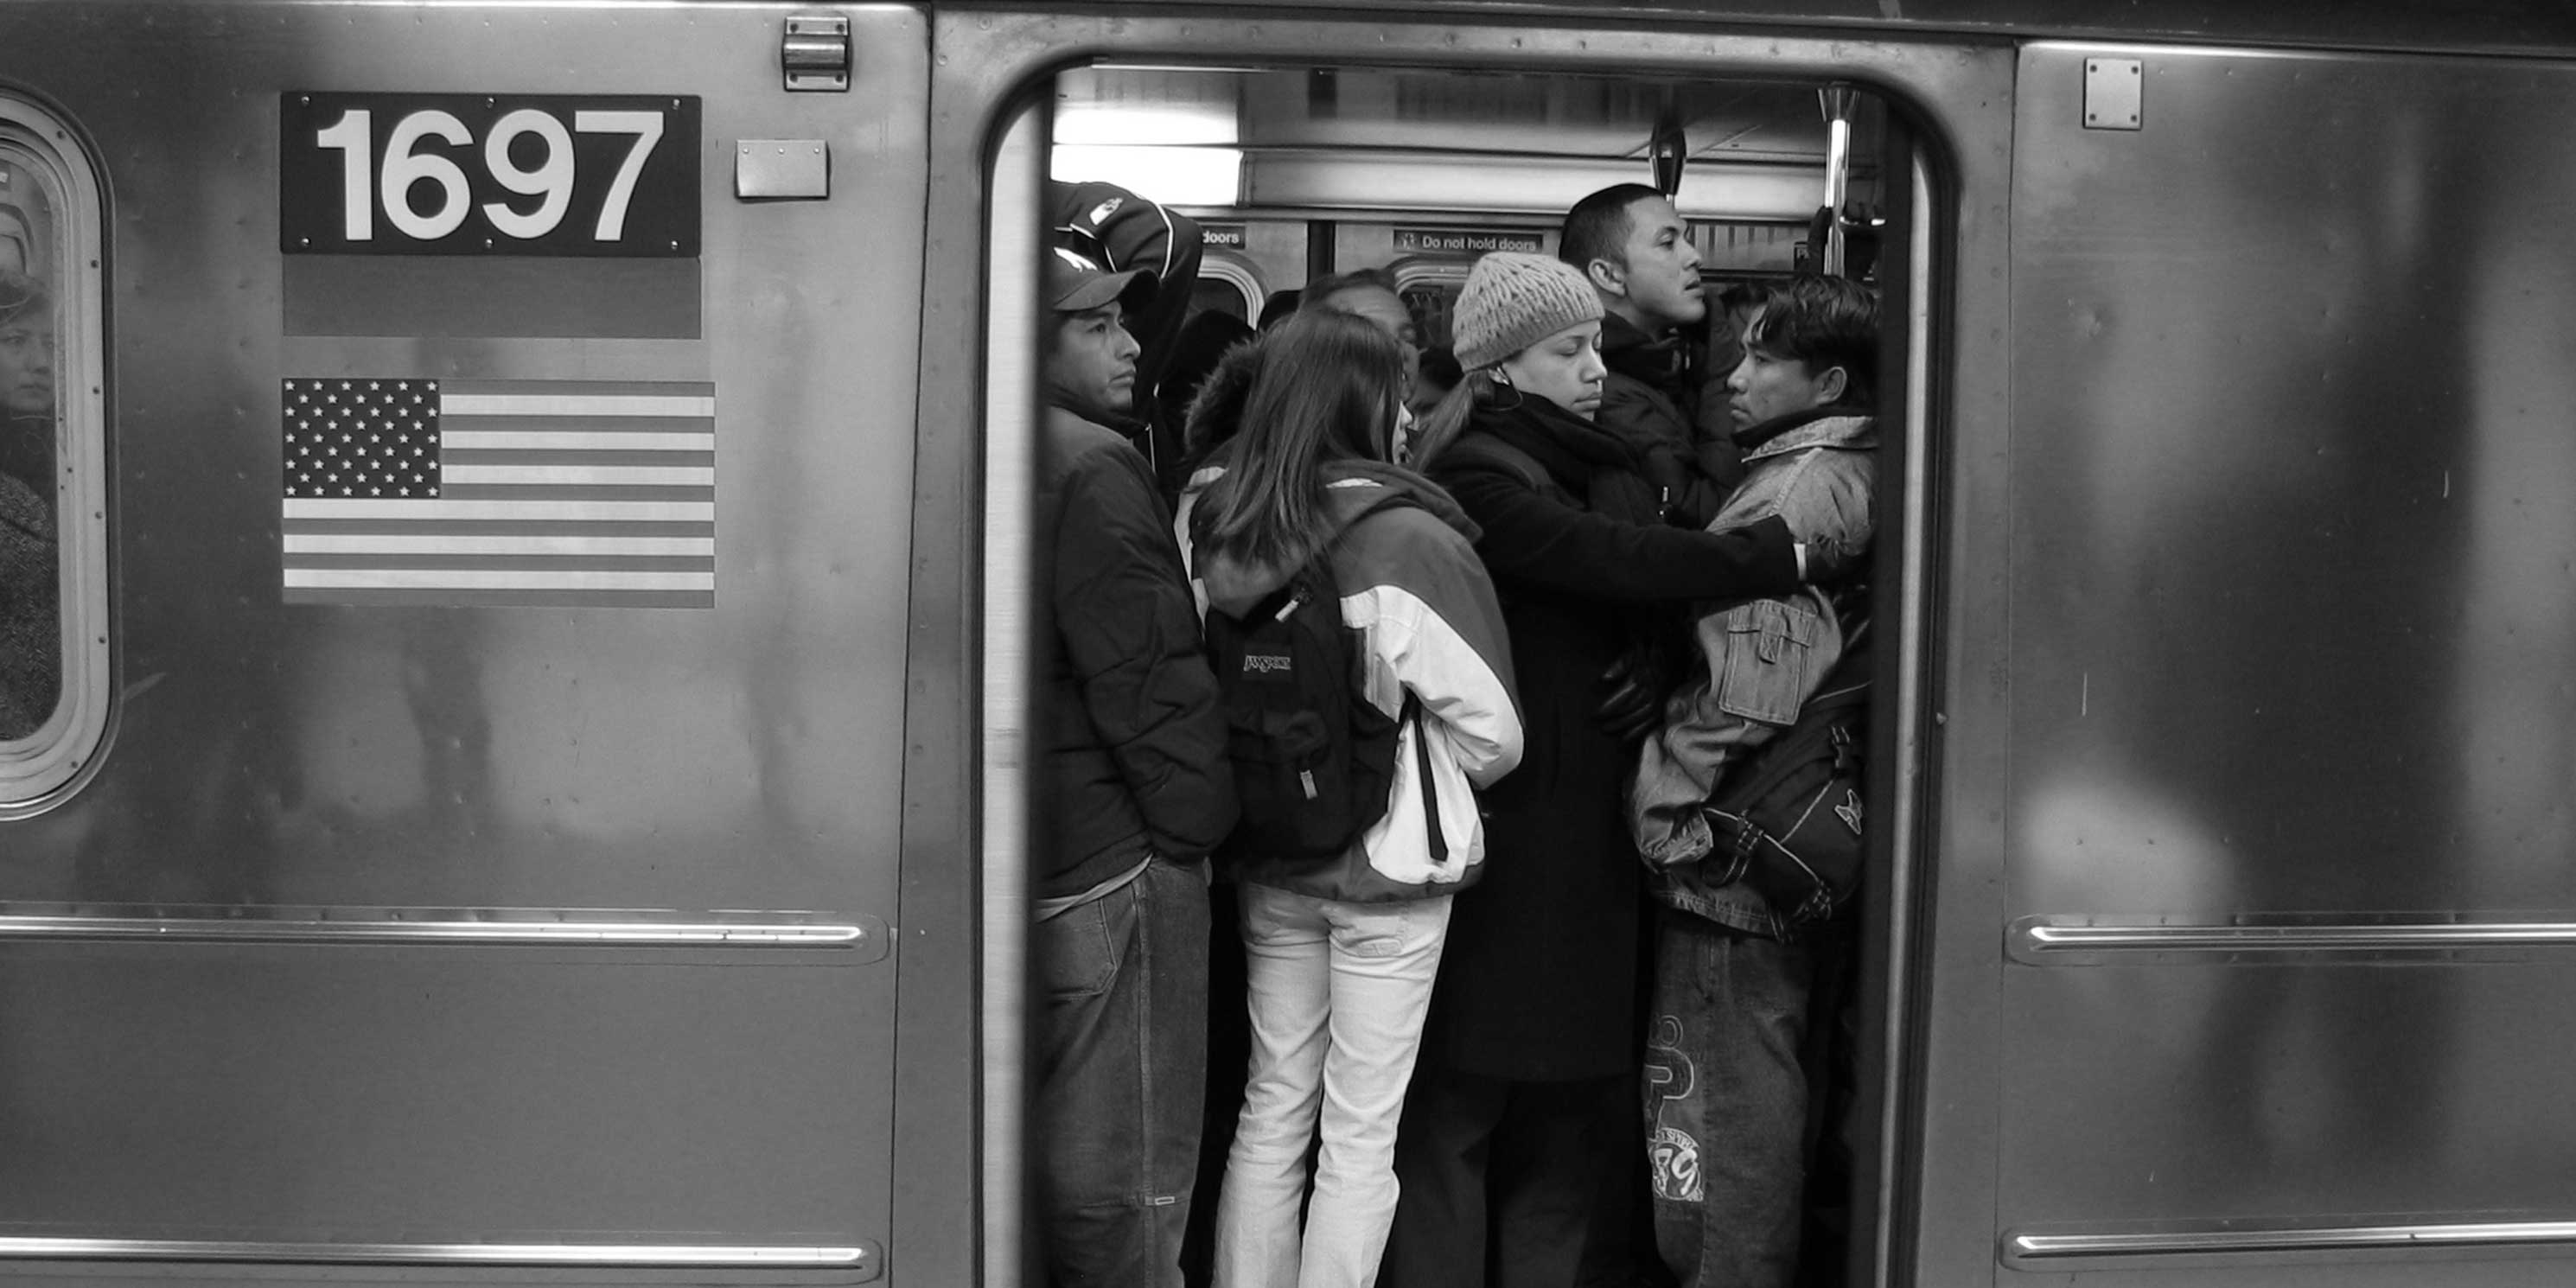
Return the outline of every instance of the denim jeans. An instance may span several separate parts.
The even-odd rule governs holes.
[[[1030,948],[1033,975],[1035,1087],[1032,1120],[1034,1194],[1050,1283],[1062,1288],[1082,1286],[1179,1288],[1179,1260],[1196,1170],[1204,1079],[1209,917],[1203,870],[1157,858],[1130,884],[1032,926]]]
[[[1374,1282],[1396,1205],[1395,1142],[1448,923],[1452,896],[1391,903],[1350,903],[1246,882],[1240,892],[1252,1041],[1245,1099],[1219,1200],[1215,1270],[1216,1288],[1362,1288]],[[1298,1206],[1305,1195],[1307,1155],[1321,1123],[1312,1199],[1300,1235]]]
[[[1683,1288],[1788,1288],[1796,1276],[1804,1184],[1808,1084],[1801,1063],[1816,949],[1812,943],[1783,941],[1745,934],[1684,913],[1665,909],[1659,918],[1643,1090],[1658,1251]]]

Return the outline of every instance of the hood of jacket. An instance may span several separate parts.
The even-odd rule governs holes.
[[[1362,518],[1388,507],[1408,505],[1426,511],[1472,543],[1481,532],[1445,490],[1419,474],[1389,463],[1360,460],[1330,462],[1324,469],[1327,522],[1335,544]],[[1195,547],[1193,574],[1204,584],[1210,605],[1237,617],[1278,590],[1299,568],[1242,559],[1220,552]],[[1224,475],[1221,464],[1204,467],[1191,477],[1184,503],[1193,514],[1207,487]]]
[[[1227,350],[1199,387],[1184,418],[1183,451],[1189,468],[1194,471],[1207,464],[1209,457],[1237,434],[1252,385],[1260,370],[1261,350],[1257,340],[1238,344]]]

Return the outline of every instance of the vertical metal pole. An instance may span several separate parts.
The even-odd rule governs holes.
[[[1851,145],[1851,119],[1857,105],[1857,91],[1846,86],[1829,86],[1819,91],[1820,102],[1828,126],[1827,150],[1822,207],[1829,214],[1825,222],[1822,244],[1815,248],[1821,272],[1840,277],[1845,271],[1846,254],[1840,216],[1846,199]]]

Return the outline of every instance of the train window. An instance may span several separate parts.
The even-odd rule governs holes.
[[[1264,292],[1252,269],[1220,253],[1211,252],[1204,258],[1199,279],[1193,290],[1192,312],[1210,309],[1228,313],[1247,322],[1256,320]]]
[[[37,107],[0,95],[0,817],[40,810],[61,794],[96,753],[106,727],[110,676],[106,572],[102,191],[94,169],[65,126]]]

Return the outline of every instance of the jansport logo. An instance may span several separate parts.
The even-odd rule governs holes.
[[[1247,652],[1244,656],[1242,669],[1245,674],[1267,677],[1293,673],[1293,658],[1287,653]]]

